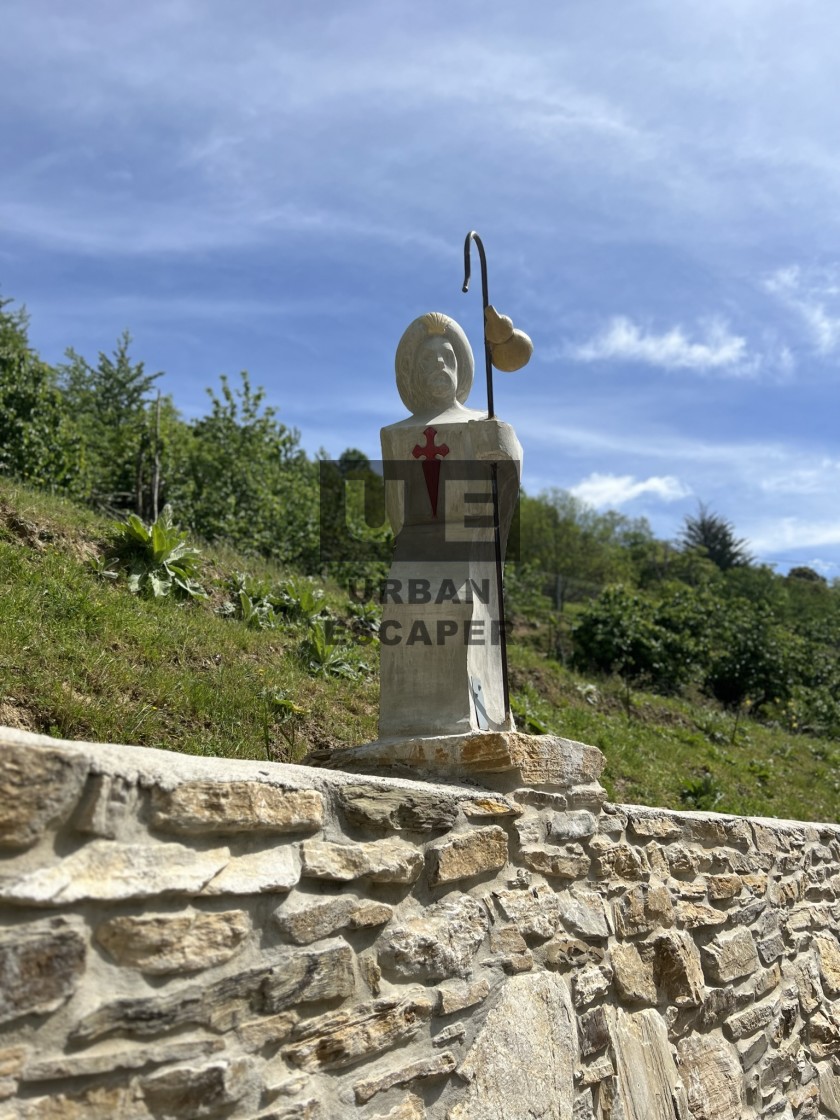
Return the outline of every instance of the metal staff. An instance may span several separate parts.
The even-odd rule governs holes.
[[[505,620],[503,565],[501,541],[497,462],[491,461],[491,488],[493,508],[493,521],[497,594],[499,605],[499,632],[504,710],[504,722],[508,723],[511,715]],[[493,396],[492,363],[491,345],[486,332],[486,312],[489,304],[487,268],[484,246],[477,231],[470,231],[466,237],[464,247],[464,279],[462,293],[468,293],[471,271],[470,247],[473,240],[478,250],[481,268],[486,376],[487,392],[488,420],[495,417]]]

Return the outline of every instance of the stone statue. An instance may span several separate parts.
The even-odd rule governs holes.
[[[467,734],[473,731],[513,731],[512,719],[505,711],[499,626],[502,615],[495,564],[491,467],[495,461],[502,555],[518,495],[522,449],[511,426],[466,406],[474,375],[474,356],[462,328],[448,316],[431,312],[410,323],[398,345],[395,364],[398,390],[410,416],[381,430],[387,511],[396,539],[392,566],[383,593],[383,619],[381,629],[381,672],[380,739]]]

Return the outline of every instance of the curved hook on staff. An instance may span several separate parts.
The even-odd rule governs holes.
[[[464,281],[462,289],[463,294],[468,292],[471,275],[471,242],[475,242],[479,255],[481,272],[483,312],[489,307],[488,281],[486,256],[482,240],[476,231],[472,230],[466,236],[464,247]],[[488,419],[492,419],[495,415],[494,408],[491,348],[484,329],[484,339],[487,391]]]

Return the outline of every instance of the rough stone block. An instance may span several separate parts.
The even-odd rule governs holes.
[[[187,781],[172,790],[154,789],[152,799],[152,825],[158,829],[189,835],[250,833],[283,834],[317,829],[322,826],[324,810],[322,794],[313,790],[289,790],[258,781]]]
[[[623,1010],[610,1008],[608,1014],[610,1039],[615,1061],[616,1075],[613,1096],[614,1105],[611,1116],[621,1115],[624,1120],[675,1120],[689,1115],[685,1092],[673,1059],[664,1019],[654,1010],[645,1010],[629,1014]]]
[[[835,935],[819,933],[813,938],[823,987],[827,994],[832,997],[840,996],[840,946]]]
[[[413,1094],[408,1094],[404,1100],[395,1106],[386,1114],[378,1113],[369,1120],[424,1120],[427,1115],[422,1100]]]
[[[182,1120],[186,1116],[198,1118],[224,1115],[242,1098],[249,1088],[250,1063],[245,1058],[234,1061],[221,1059],[199,1067],[189,1066],[158,1072],[141,1079],[140,1086],[144,1098],[157,1120]]]
[[[0,746],[0,848],[23,849],[33,844],[51,827],[56,827],[66,821],[77,804],[88,770],[87,761],[59,751],[2,742]]]
[[[423,867],[423,855],[412,845],[398,839],[385,839],[357,844],[310,840],[304,841],[300,847],[303,876],[307,877],[347,882],[360,878],[368,878],[375,882],[401,883],[405,884],[413,882],[418,878]]]
[[[655,983],[669,1001],[680,1007],[694,1007],[703,1003],[703,975],[698,951],[691,937],[684,931],[669,930],[653,936],[653,977]]]
[[[426,832],[451,828],[458,816],[458,801],[453,797],[447,797],[438,790],[429,793],[397,787],[382,787],[369,782],[340,787],[338,797],[345,816],[349,823],[362,828],[382,830],[403,830],[419,832]]]
[[[550,939],[556,932],[560,923],[561,908],[558,896],[552,889],[544,885],[539,885],[527,891],[519,890],[509,890],[493,893],[502,913],[507,920],[515,925],[525,938],[538,941]]]
[[[220,1039],[210,1039],[174,1040],[153,1044],[124,1044],[93,1052],[84,1052],[34,1058],[26,1064],[24,1075],[26,1082],[51,1081],[66,1078],[84,1077],[124,1070],[139,1069],[149,1065],[188,1061],[193,1061],[224,1049],[224,1042]]]
[[[634,807],[628,811],[627,826],[633,835],[642,841],[653,840],[665,843],[682,836],[682,826],[676,818],[665,813],[654,810],[641,810]]]
[[[489,1013],[479,1033],[458,1070],[458,1074],[467,1084],[463,1097],[452,1106],[447,1120],[487,1120],[491,1117],[541,1117],[547,1120],[570,1120],[573,1106],[573,1074],[576,1060],[575,1019],[569,992],[562,978],[543,973],[511,978],[504,987],[499,1001]]]
[[[266,850],[254,852],[231,858],[218,874],[209,881],[200,893],[206,896],[232,895],[237,896],[272,893],[284,893],[290,890],[298,883],[301,872],[299,858],[291,846],[280,846]]]
[[[59,918],[15,927],[0,934],[0,1023],[8,1022],[24,1015],[49,1013],[61,1006],[74,992],[84,971],[86,956],[86,942],[76,924]]]
[[[485,978],[472,982],[457,980],[446,981],[438,987],[439,1001],[436,1014],[441,1015],[447,1015],[455,1013],[476,1005],[486,999],[490,991],[490,984]]]
[[[453,895],[430,907],[422,913],[385,932],[377,945],[380,966],[393,976],[434,982],[455,976],[465,977],[470,973],[474,958],[490,927],[490,917],[486,907],[468,895]]]
[[[117,917],[100,924],[95,935],[98,942],[118,964],[154,975],[201,970],[224,962],[234,957],[251,930],[250,918],[243,910],[209,913],[202,913],[191,910],[179,915],[154,915]]]
[[[555,813],[549,818],[547,836],[550,841],[564,843],[568,841],[577,841],[587,839],[597,832],[597,819],[592,813],[585,810],[576,810]]]
[[[724,1032],[731,1040],[736,1041],[752,1035],[765,1028],[780,1011],[780,1000],[772,1000],[763,1003],[759,1003],[749,1006],[744,1010],[729,1017],[724,1024]]]
[[[585,1059],[604,1049],[610,1040],[610,1034],[608,1026],[606,1010],[602,1005],[580,1015],[578,1023],[579,1028],[578,1032],[581,1055]]]
[[[585,939],[606,939],[610,932],[603,902],[595,892],[584,888],[574,888],[570,891],[558,893],[557,897],[561,922],[568,931]]]
[[[593,862],[595,873],[599,879],[610,879],[615,878],[629,880],[642,880],[649,877],[650,872],[644,852],[636,849],[627,844],[619,843],[600,848]]]
[[[686,929],[706,928],[723,925],[727,922],[727,915],[707,904],[681,900],[676,903],[676,918],[677,924]]]
[[[297,895],[274,913],[273,919],[278,928],[296,944],[308,944],[328,936],[344,928],[364,928],[386,924],[393,914],[393,908],[389,905],[342,895],[332,897]]]
[[[174,843],[126,844],[97,839],[56,864],[38,869],[18,877],[0,880],[0,900],[37,906],[58,906],[89,900],[112,901],[149,898],[167,894],[195,895],[229,862],[229,850],[225,848],[199,851]]]
[[[284,1048],[283,1055],[292,1066],[309,1071],[344,1069],[405,1043],[414,1037],[432,1013],[436,999],[433,993],[416,989],[402,998],[382,999],[344,1011],[335,1012],[308,1020],[294,1029],[292,1043]]]
[[[670,893],[663,884],[640,884],[627,891],[613,902],[614,925],[617,935],[621,937],[631,937],[673,925],[675,912]]]
[[[740,1120],[746,1113],[743,1090],[743,1081],[740,1063],[736,1052],[719,1038],[693,1034],[679,1041],[677,1049],[679,1068],[686,1091],[690,1113],[694,1120]]]
[[[367,1103],[373,1096],[396,1086],[406,1086],[416,1081],[444,1077],[451,1073],[457,1065],[454,1055],[447,1050],[437,1055],[419,1060],[364,1079],[355,1084],[353,1090],[356,1103],[360,1105]]]
[[[493,817],[517,817],[523,812],[513,801],[499,794],[492,794],[488,793],[461,802],[460,806],[467,817],[471,819],[477,818],[479,819]]]
[[[749,975],[758,970],[760,966],[753,937],[747,929],[739,928],[733,932],[719,934],[702,950],[703,968],[711,983],[726,984]]]
[[[498,825],[470,831],[439,842],[427,849],[430,868],[429,877],[432,886],[474,877],[504,867],[508,858],[508,844],[506,832]]]
[[[614,943],[610,949],[610,959],[614,974],[613,979],[618,997],[629,1003],[639,1003],[653,1005],[657,1003],[657,992],[653,977],[653,969],[652,960],[643,960],[635,944]]]
[[[521,858],[527,867],[548,877],[574,881],[585,877],[590,867],[590,858],[579,845],[574,844],[561,851],[531,844],[521,849]]]

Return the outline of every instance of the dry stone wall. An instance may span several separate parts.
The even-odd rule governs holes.
[[[564,788],[495,790],[341,773],[323,769],[194,758],[137,748],[66,743],[0,729],[0,1120],[162,1120],[203,1117],[242,1120],[736,1120],[745,1117],[840,1117],[840,829],[834,826],[751,820],[606,804],[588,751]]]

